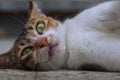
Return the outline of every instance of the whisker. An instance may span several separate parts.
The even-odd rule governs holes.
[[[33,80],[37,80],[38,71],[36,71],[34,76],[33,79]],[[34,69],[38,66],[38,63],[36,63]]]
[[[34,80],[37,80],[37,76],[40,70],[40,65],[41,64],[37,63],[37,70],[34,77]]]
[[[9,15],[7,15],[18,22],[24,26],[25,26],[25,23],[24,23],[20,20],[13,16]]]
[[[33,79],[33,80],[37,80],[38,71],[36,71],[34,76]]]
[[[68,19],[71,18],[74,14],[72,14],[68,16],[64,19]]]
[[[41,62],[40,66],[41,64],[42,70],[47,70],[46,64],[44,63],[43,65]]]
[[[58,69],[53,65],[50,63],[48,63],[53,70],[54,70]]]
[[[27,17],[23,16],[21,16],[21,17],[23,21],[21,22],[25,21],[23,22],[27,22]]]
[[[42,70],[46,70],[45,63],[44,64],[40,63],[40,67],[41,65]]]
[[[40,71],[40,69],[41,66],[39,62],[38,67]],[[40,56],[38,59],[40,63]]]
[[[46,63],[43,65],[45,69],[46,71],[49,67],[50,66]],[[46,59],[45,60],[49,59],[47,58],[49,57],[45,57]]]
[[[66,11],[61,13],[55,17],[53,18],[57,19],[65,13],[66,13]]]
[[[64,14],[70,11],[71,10],[63,10],[63,12],[62,12],[55,17],[53,18],[57,19]]]
[[[37,63],[35,63],[33,67],[32,71],[34,71],[37,65]]]

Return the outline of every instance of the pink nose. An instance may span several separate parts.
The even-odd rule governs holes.
[[[39,39],[35,42],[34,46],[37,47],[41,47],[39,48],[45,47],[49,47],[49,44],[46,37],[43,37]]]

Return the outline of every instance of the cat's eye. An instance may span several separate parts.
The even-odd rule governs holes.
[[[36,26],[37,32],[40,34],[42,34],[44,30],[45,26],[45,23],[43,22],[38,22]]]
[[[33,47],[28,47],[24,49],[21,56],[23,56],[30,53],[32,51]]]

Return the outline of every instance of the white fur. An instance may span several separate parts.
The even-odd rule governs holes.
[[[50,29],[43,34],[44,35],[37,37],[39,38],[45,36],[49,36],[47,35],[52,34],[54,35],[52,43],[50,41],[50,44],[56,44],[58,41],[59,45],[54,51],[54,57],[53,55],[49,62],[50,63],[43,63],[47,70],[50,69],[58,69],[64,66],[64,67],[68,67],[70,69],[76,69],[80,68],[81,65],[88,64],[95,64],[100,66],[110,71],[120,71],[120,1],[110,1],[98,5],[92,8],[86,10],[79,14],[75,17],[71,19],[66,20],[64,23],[59,23],[57,30],[53,29]],[[41,53],[45,53],[44,51]],[[45,62],[47,59],[46,57]],[[44,62],[44,57],[43,60]]]
[[[81,65],[86,64],[96,64],[101,66],[105,68],[110,71],[120,71],[120,1],[110,1],[97,5],[97,6],[86,10],[79,14],[75,17],[73,19],[69,19],[64,22],[64,23],[59,25],[57,33],[58,33],[59,39],[59,51],[58,51],[53,59],[53,64],[55,60],[56,62],[54,63],[61,64],[62,65],[65,61],[67,58],[67,65],[69,69],[78,69]],[[61,55],[65,55],[69,57],[68,58],[66,57],[60,57]],[[65,62],[64,66],[66,64]],[[59,59],[58,57],[59,56]]]

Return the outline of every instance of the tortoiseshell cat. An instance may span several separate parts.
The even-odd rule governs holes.
[[[108,71],[120,71],[120,1],[111,1],[100,4],[95,7],[86,10],[79,14],[75,17],[71,19],[66,20],[64,23],[60,23],[60,22],[50,17],[48,17],[41,12],[33,1],[31,1],[30,10],[29,12],[30,16],[22,33],[15,42],[12,48],[8,52],[1,55],[0,58],[0,68],[13,68],[41,70],[50,70],[69,69],[76,70],[85,68],[90,70],[91,66],[94,69],[99,69],[101,66],[101,69]],[[97,66],[92,66],[92,65],[96,65]]]

